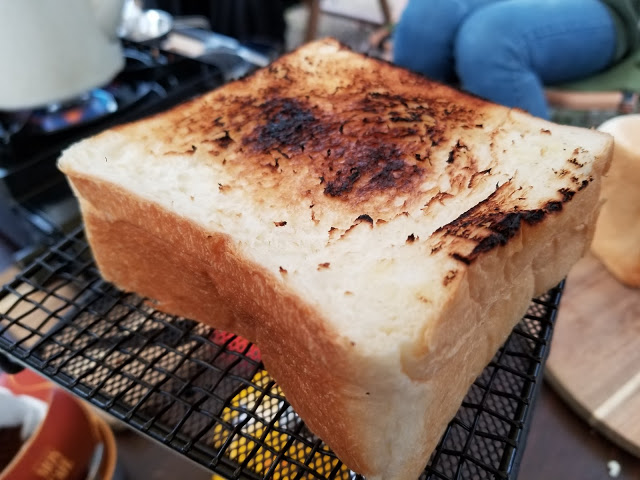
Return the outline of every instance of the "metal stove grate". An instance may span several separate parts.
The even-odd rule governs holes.
[[[359,477],[348,470],[322,442],[311,433],[289,405],[278,386],[262,367],[259,349],[240,337],[213,329],[187,319],[169,316],[154,309],[152,302],[118,290],[102,280],[94,264],[82,229],[78,229],[43,255],[0,291],[0,350],[146,434],[227,478],[268,479],[349,479]],[[457,415],[450,424],[420,479],[508,479],[516,476],[550,338],[561,291],[560,286],[532,302],[528,312],[496,356],[473,385]]]

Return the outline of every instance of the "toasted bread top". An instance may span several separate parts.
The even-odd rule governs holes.
[[[473,97],[386,63],[360,55],[332,40],[321,40],[301,48],[252,75],[150,119],[119,127],[72,147],[61,160],[61,169],[105,178],[231,239],[242,253],[271,272],[275,280],[295,290],[323,314],[348,342],[370,341],[387,350],[397,348],[402,342],[386,342],[389,337],[409,339],[441,308],[469,266],[481,256],[508,243],[525,228],[534,228],[557,213],[606,166],[596,163],[611,144],[606,135],[556,125]]]

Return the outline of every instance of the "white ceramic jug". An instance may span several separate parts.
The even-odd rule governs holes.
[[[123,0],[0,0],[0,110],[7,111],[32,108],[66,100],[107,82],[123,67],[124,61],[116,29],[121,21]]]

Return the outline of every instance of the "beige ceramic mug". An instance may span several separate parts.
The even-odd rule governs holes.
[[[603,179],[601,197],[604,202],[597,223],[592,248],[594,253],[617,279],[629,286],[640,287],[640,114],[616,117],[602,124],[598,129],[613,136],[615,143],[612,163],[607,176]]]

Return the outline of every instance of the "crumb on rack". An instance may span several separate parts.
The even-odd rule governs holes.
[[[613,478],[617,478],[620,475],[621,471],[621,466],[619,462],[615,460],[610,460],[607,464],[608,469],[609,477]]]

